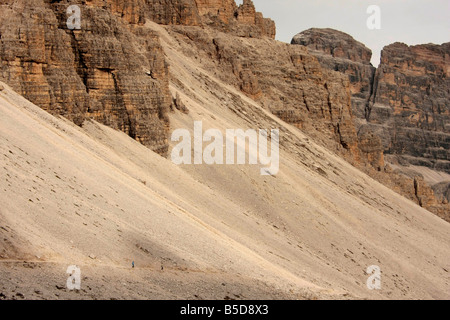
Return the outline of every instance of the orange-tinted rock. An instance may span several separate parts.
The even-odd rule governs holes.
[[[361,125],[363,125],[368,115],[369,101],[372,94],[372,84],[376,69],[370,63],[372,53],[370,49],[347,34],[333,29],[323,29],[313,28],[302,32],[293,37],[292,44],[305,46],[309,49],[310,53],[317,57],[322,66],[328,69],[340,72],[348,75],[352,97],[352,109],[357,121],[356,120],[357,131]]]
[[[292,43],[306,46],[325,68],[342,72],[349,77],[352,94],[352,107],[355,118],[355,126],[359,132],[362,126],[369,127],[373,134],[381,139],[384,153],[400,155],[413,164],[426,166],[440,170],[450,172],[450,111],[449,107],[450,93],[448,89],[450,85],[450,42],[439,46],[433,44],[413,46],[397,43],[385,47],[382,53],[381,63],[377,71],[370,65],[371,51],[363,45],[344,33],[330,29],[311,29],[300,33],[293,38]],[[369,142],[367,135],[359,139],[366,141],[366,145],[374,145],[379,141]]]
[[[62,115],[80,125],[86,117],[91,117],[114,128],[120,129],[145,145],[162,154],[168,151],[168,120],[165,114],[171,101],[168,85],[167,68],[158,38],[155,34],[135,24],[130,24],[135,11],[120,6],[120,1],[108,3],[105,9],[97,7],[99,1],[88,2],[86,6],[82,6],[81,30],[70,30],[66,27],[68,0],[50,4],[43,1],[15,1],[15,6],[3,5],[0,20],[0,55],[1,61],[0,78],[29,100],[54,114]],[[131,15],[124,14],[125,19],[115,17],[120,7]]]
[[[362,158],[374,168],[381,171],[385,165],[384,160],[383,147],[382,142],[379,136],[372,131],[369,126],[364,126],[360,128],[358,133],[359,149],[360,147]]]
[[[168,86],[168,71],[158,37],[155,33],[143,27],[147,18],[159,23],[193,26],[208,26],[227,32],[254,37],[275,37],[275,28],[273,22],[255,11],[253,1],[246,1],[239,9],[233,0],[88,0],[79,5],[81,12],[81,30],[69,30],[66,24],[68,7],[73,4],[70,0],[55,1],[33,0],[1,1],[0,32],[0,79],[8,83],[18,92],[47,111],[64,116],[80,125],[88,116],[122,131],[161,154],[165,154],[168,149],[168,119],[166,113],[172,101]],[[261,94],[257,79],[249,69],[239,71],[240,84],[243,91],[256,98]]]
[[[415,194],[417,198],[419,205],[426,208],[437,204],[435,199],[433,190],[429,186],[425,184],[423,178],[421,177],[416,176],[414,179],[414,184]]]
[[[148,5],[143,5],[145,11],[144,16],[157,23],[169,25],[206,26],[214,28],[224,32],[233,34],[244,37],[268,37],[274,39],[276,31],[274,22],[270,19],[264,18],[262,14],[256,11],[254,4],[251,0],[245,0],[243,4],[238,7],[234,0],[147,0]]]
[[[312,28],[299,33],[293,37],[291,43],[308,47],[313,53],[326,55],[338,59],[348,60],[352,62],[356,62],[366,64],[370,63],[372,52],[363,44],[357,41],[349,35],[340,31],[328,28],[324,29],[316,28]]]
[[[201,16],[205,16],[216,17],[225,24],[229,24],[234,17],[235,11],[236,13],[237,8],[236,4],[234,0],[195,0],[196,5],[198,9],[198,11]]]
[[[361,126],[366,126],[366,120],[370,98],[372,93],[372,86],[375,69],[370,62],[372,52],[363,44],[357,41],[349,35],[340,31],[328,29],[313,28],[302,32],[293,37],[291,43],[307,47],[310,53],[318,59],[322,67],[329,70],[337,71],[344,74],[348,77],[350,85],[351,101],[354,125],[358,133],[358,138],[363,147],[362,154],[362,158],[372,164],[377,168],[381,168],[384,166],[383,155],[383,149],[378,147],[379,139],[373,134],[367,134],[367,129],[361,130]],[[359,136],[362,132],[365,136]],[[371,137],[375,140],[370,141]]]
[[[202,24],[200,15],[195,0],[147,0],[148,6],[145,7],[145,16],[149,19],[157,23],[169,25],[173,24],[198,26]]]
[[[271,19],[264,18],[262,14],[256,11],[254,4],[252,0],[245,0],[238,8],[234,0],[195,0],[204,25],[211,26],[225,32],[244,37],[252,37],[256,38],[267,37],[274,39],[276,31],[275,24]]]
[[[244,0],[242,5],[240,5],[237,11],[237,18],[238,22],[245,24],[255,24],[256,22],[256,11],[254,6],[251,0]]]
[[[350,82],[354,123],[358,133],[358,145],[360,150],[362,163],[371,165],[363,168],[367,173],[382,183],[449,221],[448,204],[441,202],[437,203],[433,191],[424,181],[417,177],[408,177],[399,172],[392,172],[384,162],[384,153],[393,153],[412,163],[447,170],[448,165],[449,137],[448,97],[449,43],[441,46],[429,45],[409,47],[403,44],[394,44],[384,48],[380,66],[377,71],[370,63],[371,51],[347,34],[331,29],[310,29],[296,35],[291,43],[307,47],[310,53],[316,57],[325,69],[338,71],[347,76]]]

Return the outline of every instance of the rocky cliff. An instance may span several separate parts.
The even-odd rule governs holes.
[[[290,43],[307,47],[310,53],[318,59],[322,67],[342,73],[348,76],[350,84],[352,110],[354,117],[354,122],[358,135],[359,145],[362,157],[370,163],[375,168],[384,168],[383,148],[380,139],[366,123],[369,116],[369,110],[370,99],[373,93],[373,82],[376,70],[370,63],[372,53],[370,49],[347,34],[333,29],[322,29],[312,28],[296,35]]]
[[[167,156],[170,110],[178,109],[187,115],[189,108],[183,102],[179,91],[173,97],[168,87],[180,82],[170,71],[160,37],[161,32],[178,41],[182,55],[200,61],[203,69],[238,90],[276,116],[306,132],[315,140],[406,196],[431,208],[434,200],[430,199],[432,192],[413,179],[405,180],[390,177],[386,170],[383,151],[398,152],[405,140],[400,133],[405,131],[400,125],[403,118],[399,111],[385,112],[391,108],[383,104],[392,94],[393,87],[385,85],[397,72],[388,68],[375,70],[370,63],[371,51],[344,33],[331,30],[311,29],[295,37],[292,45],[274,41],[275,24],[256,11],[252,1],[246,0],[238,7],[233,0],[134,0],[130,1],[110,0],[94,0],[81,3],[81,29],[71,30],[66,26],[70,1],[33,0],[32,2],[2,0],[0,4],[2,11],[0,18],[0,80],[7,82],[18,92],[50,113],[64,116],[80,126],[86,118],[91,118],[123,132],[162,155]],[[423,59],[432,56],[437,67],[427,64],[426,68],[437,84],[442,79],[443,83],[427,89],[431,96],[440,96],[438,111],[442,117],[436,117],[435,133],[438,137],[441,129],[446,127],[448,112],[445,102],[445,84],[447,71],[436,50],[430,55],[422,54]],[[247,121],[255,126],[259,125],[256,116],[246,113]],[[447,154],[437,147],[429,151],[442,158]],[[383,55],[387,65],[392,53],[387,50]],[[409,123],[424,125],[422,120],[414,122]],[[417,77],[417,67],[411,67]],[[398,123],[400,127],[388,125]],[[438,164],[445,164],[444,158]],[[413,102],[416,97],[410,94]]]
[[[352,107],[354,118],[354,124],[358,134],[358,145],[362,158],[378,170],[386,170],[388,175],[371,173],[371,175],[421,205],[442,215],[448,208],[440,198],[436,199],[432,190],[419,175],[415,177],[409,175],[400,177],[385,167],[384,154],[401,158],[403,163],[426,166],[438,170],[449,172],[450,136],[450,111],[449,107],[450,95],[450,78],[448,77],[450,68],[450,42],[442,45],[422,45],[409,47],[405,44],[397,43],[384,47],[380,65],[376,70],[370,63],[372,53],[368,48],[345,33],[331,29],[310,29],[297,34],[292,40],[292,44],[304,46],[318,59],[322,67],[340,72],[348,76],[350,82]]]
[[[233,0],[224,1],[178,0],[167,1],[155,0],[150,1],[138,0],[127,1],[111,0],[97,0],[87,1],[81,5],[81,29],[70,30],[66,24],[68,18],[67,9],[73,1],[24,0],[14,1],[0,1],[1,8],[0,25],[0,79],[8,83],[18,92],[47,111],[64,116],[80,125],[87,116],[122,131],[164,156],[168,149],[169,120],[166,114],[172,102],[168,86],[168,70],[158,36],[144,25],[147,18],[163,24],[200,25],[207,26],[248,37],[275,37],[275,24],[255,11],[252,1],[246,1],[239,8]]]
[[[357,140],[352,121],[347,80],[336,73],[323,70],[314,58],[301,48],[264,40],[275,37],[275,24],[256,11],[252,1],[246,0],[238,7],[233,0],[114,1],[110,0],[94,0],[82,5],[81,30],[69,30],[66,25],[68,1],[50,1],[34,0],[33,4],[23,1],[4,1],[0,28],[2,35],[0,52],[2,61],[1,77],[21,94],[48,111],[65,116],[79,124],[88,116],[124,132],[163,155],[167,152],[167,137],[169,122],[166,114],[172,100],[168,88],[168,70],[157,35],[144,25],[148,19],[161,24],[173,25],[175,30],[198,49],[193,55],[203,52],[213,57],[211,67],[223,71],[220,76],[253,98],[258,100],[279,117],[318,136],[325,133],[329,140],[338,142],[329,144],[332,148],[341,147],[349,151],[350,159],[358,159]],[[239,37],[256,39],[254,45],[248,46],[240,41]]]
[[[421,165],[450,173],[450,43],[439,45],[430,44],[426,45],[408,46],[401,43],[396,43],[383,48],[381,62],[376,74],[369,112],[369,123],[373,123],[385,143],[384,147],[386,153],[400,155],[412,164]]]
[[[350,88],[348,79],[339,73],[322,68],[316,59],[304,48],[262,38],[255,39],[231,37],[227,34],[211,29],[207,30],[196,27],[183,27],[175,26],[170,28],[172,35],[185,45],[185,54],[199,59],[207,70],[214,70],[215,76],[239,89],[251,98],[262,104],[265,108],[285,121],[304,130],[331,149],[336,151],[353,161],[359,162],[358,142],[353,120],[350,98]]]
[[[0,55],[1,61],[0,78],[8,83],[18,92],[47,111],[64,116],[80,125],[86,117],[91,117],[114,128],[120,129],[145,145],[162,154],[167,152],[168,119],[165,115],[170,105],[171,99],[168,88],[167,68],[157,35],[138,25],[137,13],[127,7],[103,7],[89,3],[82,7],[81,30],[71,30],[66,26],[68,1],[35,1],[4,1],[1,8],[0,27]],[[117,17],[116,13],[124,9],[124,19]]]
[[[261,13],[256,11],[254,4],[252,0],[244,0],[242,4],[237,6],[234,0],[193,0],[194,3],[198,10],[200,17],[201,24],[205,26],[210,26],[224,32],[231,33],[243,37],[268,37],[274,39],[276,31],[275,24],[271,19],[266,18],[265,19]]]
[[[360,144],[362,153],[369,158],[380,158],[373,152],[367,153],[366,149],[400,156],[405,160],[413,164],[425,166],[448,172],[450,167],[450,113],[449,109],[450,93],[448,89],[450,85],[449,71],[450,67],[450,44],[408,46],[399,42],[383,48],[380,66],[376,70],[370,63],[371,51],[347,34],[331,29],[312,29],[296,34],[291,43],[305,46],[317,57],[323,67],[341,72],[348,75],[351,84],[352,98],[352,107],[359,138],[367,142]],[[367,132],[375,138],[367,139]],[[367,143],[370,148],[364,148]]]

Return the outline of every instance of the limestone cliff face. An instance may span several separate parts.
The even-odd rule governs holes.
[[[69,0],[0,0],[0,80],[9,84],[19,93],[51,113],[64,116],[81,126],[85,118],[92,118],[122,131],[164,156],[168,150],[169,121],[168,110],[176,108],[185,113],[190,112],[178,95],[174,100],[169,90],[169,70],[158,35],[145,21],[151,20],[161,24],[166,31],[184,45],[185,54],[201,60],[204,68],[226,83],[237,88],[283,120],[303,130],[316,140],[356,165],[367,166],[368,173],[427,208],[436,207],[436,199],[432,199],[432,191],[421,180],[385,176],[384,152],[405,154],[436,168],[448,168],[449,158],[449,45],[409,47],[399,44],[387,47],[383,53],[382,64],[376,72],[370,63],[371,51],[345,34],[330,30],[313,29],[295,37],[292,45],[274,41],[275,24],[256,11],[252,1],[246,0],[238,7],[233,0],[87,0],[81,3],[81,30],[69,30],[66,25]]]
[[[275,27],[273,23],[255,11],[252,1],[246,1],[239,8],[233,0],[88,0],[79,5],[81,10],[81,30],[69,30],[66,24],[68,17],[66,10],[74,2],[66,0],[57,1],[45,0],[2,0],[0,4],[1,8],[0,25],[0,80],[7,82],[18,92],[47,111],[64,116],[80,125],[87,116],[121,130],[164,156],[168,149],[169,120],[166,114],[172,100],[168,87],[168,69],[158,37],[155,32],[144,26],[148,19],[163,24],[206,26],[247,37],[275,37]],[[251,76],[243,74],[243,78],[247,78],[247,85],[251,84]]]
[[[443,204],[449,204],[450,202],[450,182],[441,182],[432,186],[435,196],[436,194],[437,201]]]
[[[450,84],[450,44],[408,46],[399,42],[383,48],[380,66],[376,70],[370,63],[371,51],[348,35],[332,29],[311,29],[300,33],[293,38],[292,43],[306,46],[313,55],[317,57],[323,67],[341,72],[349,76],[352,94],[352,107],[359,138],[367,141],[361,145],[370,144],[372,150],[401,156],[412,164],[423,165],[443,171],[450,172],[450,112],[449,108],[450,94],[449,90]],[[368,159],[380,157],[374,152],[367,154],[366,149],[361,153],[366,154]],[[366,140],[368,130],[374,137],[373,141]]]
[[[70,37],[63,31],[58,28],[59,23],[53,11],[41,1],[18,1],[14,2],[1,3],[0,28],[0,53],[1,61],[0,78],[9,84],[19,93],[46,110],[63,115],[79,124],[83,121],[85,113],[89,106],[89,99],[83,84],[74,67],[75,57],[71,45]]]
[[[151,20],[161,24],[172,25],[201,26],[208,26],[227,33],[245,37],[268,37],[274,39],[276,31],[275,24],[271,19],[265,18],[261,13],[256,11],[254,4],[251,0],[245,0],[242,5],[237,6],[234,0],[147,0],[148,5],[145,8],[145,16]]]
[[[198,9],[199,14],[202,16],[207,16],[216,17],[224,23],[228,23],[234,18],[234,14],[237,10],[237,6],[234,0],[193,0]]]
[[[275,37],[275,24],[271,19],[263,18],[262,14],[256,11],[252,0],[244,0],[242,5],[238,7],[234,0],[195,0],[195,2],[203,24],[210,26],[222,31],[244,37],[268,37],[274,39]]]
[[[382,52],[381,63],[376,73],[369,122],[385,128],[383,140],[390,143],[385,146],[385,152],[392,154],[401,155],[412,164],[423,165],[450,173],[450,43],[439,45],[428,44],[428,45],[409,46],[399,43],[395,43],[384,48]]]
[[[308,48],[309,52],[316,57],[324,68],[337,71],[348,76],[352,98],[352,107],[355,127],[358,133],[358,145],[361,155],[361,159],[379,171],[386,170],[388,175],[367,170],[373,177],[414,201],[448,220],[448,206],[442,201],[437,200],[431,188],[419,177],[405,177],[389,171],[384,162],[384,153],[400,156],[403,162],[426,166],[443,171],[449,171],[450,136],[449,97],[450,43],[440,45],[422,45],[409,47],[405,44],[397,43],[385,47],[383,51],[380,66],[376,69],[370,64],[371,54],[370,50],[347,34],[331,29],[310,29],[296,35],[291,42]]]
[[[186,42],[192,51],[185,54],[198,56],[207,70],[216,70],[215,74],[222,80],[237,87],[251,98],[255,99],[280,118],[306,131],[311,135],[322,141],[331,149],[341,151],[354,161],[359,162],[358,140],[353,122],[350,98],[350,87],[347,77],[336,72],[323,69],[317,60],[304,48],[266,39],[254,39],[233,37],[220,32],[193,27],[172,27],[173,35],[181,41]]]
[[[372,53],[365,45],[357,41],[349,35],[343,32],[329,28],[323,29],[315,28],[311,28],[294,36],[291,43],[306,46],[317,54],[322,54],[330,56],[336,59],[349,60],[347,61],[340,61],[343,62],[350,62],[366,64],[370,64]]]
[[[328,69],[334,70],[345,74],[349,77],[352,99],[353,110],[356,118],[366,119],[366,106],[372,93],[371,91],[373,79],[376,69],[372,66],[370,62],[372,55],[371,50],[361,43],[357,41],[349,35],[339,31],[331,29],[321,29],[313,28],[297,34],[290,43],[306,46],[313,55],[318,58],[322,66]]]
[[[342,73],[348,76],[350,82],[351,100],[352,110],[354,117],[354,122],[358,137],[362,158],[371,164],[374,168],[384,168],[383,148],[381,140],[370,126],[366,125],[370,110],[370,101],[373,91],[373,82],[376,70],[370,63],[372,52],[363,44],[357,41],[348,34],[332,29],[324,29],[312,28],[296,35],[290,43],[307,47],[310,53],[318,59],[322,67]]]
[[[145,16],[156,23],[169,25],[170,24],[195,25],[201,25],[201,18],[197,7],[194,0],[146,0],[147,5],[145,12]]]
[[[68,1],[33,1],[12,1],[2,4],[0,20],[0,55],[1,61],[0,78],[11,85],[18,92],[47,111],[64,116],[78,124],[82,123],[85,117],[91,117],[114,128],[120,129],[145,145],[162,154],[167,152],[168,121],[165,114],[170,105],[171,99],[168,88],[167,68],[159,41],[156,35],[136,24],[128,24],[128,21],[139,21],[135,13],[124,8],[126,20],[116,17],[117,6],[113,11],[101,7],[85,5],[82,9],[81,30],[69,30],[66,25]]]

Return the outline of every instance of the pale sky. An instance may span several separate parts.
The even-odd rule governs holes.
[[[411,45],[427,43],[441,44],[445,42],[450,42],[450,0],[253,0],[256,10],[275,21],[277,28],[277,40],[289,43],[294,35],[312,27],[324,28],[328,27],[348,33],[357,40],[363,43],[373,51],[372,64],[376,67],[379,63],[381,50],[384,46],[398,41]],[[369,30],[366,23],[370,15],[366,12],[369,5],[378,5],[381,10],[381,30]],[[237,5],[243,0],[236,0]]]

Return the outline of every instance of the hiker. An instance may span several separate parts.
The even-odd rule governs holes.
[[[135,266],[135,264],[133,260],[132,262],[132,268],[136,267]]]

